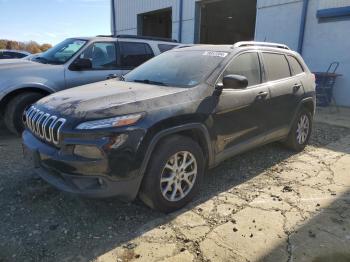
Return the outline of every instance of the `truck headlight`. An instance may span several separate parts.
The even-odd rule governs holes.
[[[120,127],[132,125],[138,122],[144,115],[143,113],[136,113],[138,114],[133,114],[121,116],[110,118],[98,120],[89,121],[79,124],[75,129],[84,130],[101,129],[105,128]]]

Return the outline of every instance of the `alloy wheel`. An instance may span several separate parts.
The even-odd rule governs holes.
[[[197,175],[197,162],[193,154],[187,151],[178,152],[169,158],[162,172],[160,182],[160,186],[163,197],[169,201],[172,202],[180,201],[188,195],[193,187],[195,183]]]
[[[307,115],[306,114],[302,114],[298,122],[296,133],[297,138],[297,142],[301,145],[303,145],[307,140],[310,130],[310,121]]]

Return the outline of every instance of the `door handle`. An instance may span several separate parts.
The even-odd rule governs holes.
[[[106,79],[113,79],[118,77],[118,75],[116,74],[110,74],[108,75],[107,75]]]
[[[293,92],[297,92],[301,87],[301,84],[295,84],[293,87]]]
[[[268,97],[268,92],[264,91],[260,92],[259,92],[256,97],[258,100],[266,99],[267,95]]]

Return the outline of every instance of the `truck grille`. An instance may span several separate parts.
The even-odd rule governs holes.
[[[42,139],[54,144],[58,146],[59,142],[60,132],[63,126],[67,119],[62,118],[58,118],[57,116],[46,113],[32,106],[27,110],[25,111],[24,116],[24,122],[28,129],[34,134]]]

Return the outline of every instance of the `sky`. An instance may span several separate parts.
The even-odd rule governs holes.
[[[0,0],[0,39],[4,39],[20,41],[28,41],[32,40],[41,44],[45,43],[56,44],[69,37],[74,37],[93,36],[101,34],[111,35],[111,27],[110,0]]]

